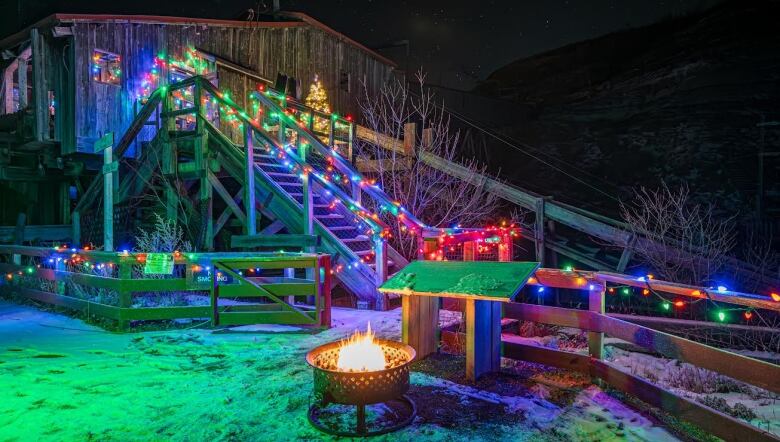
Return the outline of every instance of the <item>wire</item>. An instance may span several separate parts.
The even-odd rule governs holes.
[[[461,121],[478,130],[488,135],[502,143],[546,165],[580,183],[619,203],[620,199],[611,194],[606,192],[599,188],[592,185],[588,182],[575,176],[555,165],[525,150],[517,145],[518,143],[527,149],[531,149],[556,160],[571,167],[577,167],[562,160],[543,153],[538,149],[532,146],[513,139],[507,136],[498,134],[491,130],[481,126],[459,113],[449,109],[442,104],[434,103],[434,106],[454,116]],[[581,171],[595,179],[605,182],[603,179],[587,172],[588,171]]]

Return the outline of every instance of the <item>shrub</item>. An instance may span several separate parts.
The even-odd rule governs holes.
[[[704,396],[697,399],[701,404],[735,417],[749,421],[754,419],[758,416],[745,405],[741,403],[737,403],[732,407],[723,398],[714,396]]]

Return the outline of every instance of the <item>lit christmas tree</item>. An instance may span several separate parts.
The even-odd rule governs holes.
[[[327,114],[331,113],[326,91],[318,77],[316,74],[313,83],[311,84],[309,92],[305,99],[306,106]],[[316,132],[327,132],[329,124],[327,119],[319,117],[314,117],[313,127]]]

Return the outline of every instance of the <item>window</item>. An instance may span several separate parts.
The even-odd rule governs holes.
[[[351,76],[349,73],[345,71],[341,71],[340,74],[339,81],[339,85],[341,90],[346,92],[349,93],[351,92]]]
[[[121,63],[119,55],[96,49],[93,53],[92,75],[94,81],[101,83],[120,86],[121,70]]]

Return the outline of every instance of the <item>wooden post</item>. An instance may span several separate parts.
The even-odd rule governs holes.
[[[347,151],[348,161],[353,164],[354,158],[353,144],[354,136],[354,123],[350,121],[349,125],[348,134],[348,153]],[[353,199],[355,199],[354,196],[354,187],[353,190]]]
[[[49,118],[48,93],[45,69],[46,59],[44,39],[38,28],[33,28],[30,32],[30,37],[32,49],[33,81],[33,109],[35,117],[35,136],[38,141],[43,141],[49,138]]]
[[[375,256],[375,276],[376,286],[378,287],[386,281],[388,276],[387,253],[387,241],[379,235],[375,235],[373,240]],[[387,299],[386,294],[376,291],[377,301],[375,309],[382,311],[387,309],[386,300]]]
[[[20,56],[18,60],[18,109],[21,110],[28,108],[27,85],[27,70],[28,62],[26,58]],[[10,88],[13,86],[8,83],[6,87]]]
[[[246,215],[245,235],[254,235],[256,232],[256,220],[255,197],[255,186],[254,182],[255,174],[254,149],[252,137],[252,127],[245,122],[244,127],[245,163],[245,172],[244,195],[243,199]]]
[[[423,150],[428,149],[429,149],[432,144],[433,140],[433,129],[429,127],[430,128],[423,128],[422,133],[422,138],[421,145],[423,149]]]
[[[512,234],[506,234],[502,236],[501,241],[498,247],[498,260],[501,262],[507,262],[512,261],[513,255],[513,249]]]
[[[473,241],[464,241],[463,244],[463,261],[476,261],[478,257],[477,248],[477,244]]]
[[[402,295],[402,341],[415,349],[417,353],[417,359],[421,359],[432,353],[437,352],[439,339],[438,336],[438,320],[439,306],[437,297],[428,297],[412,295]]]
[[[466,377],[469,382],[475,382],[482,374],[499,370],[501,353],[501,306],[499,302],[467,299],[465,307],[466,337]]]
[[[313,212],[314,208],[313,201],[313,195],[311,187],[311,178],[308,169],[307,156],[310,146],[301,146],[300,155],[303,162],[304,171],[303,172],[304,177],[302,185],[303,187],[303,226],[302,233],[306,235],[313,235],[313,223],[314,217]],[[304,251],[312,251],[310,247]]]
[[[592,312],[603,315],[605,312],[605,285],[595,285],[595,283],[589,291],[589,310]],[[603,359],[603,347],[604,333],[600,332],[588,332],[588,344],[590,357],[597,359]]]
[[[331,115],[329,123],[329,146],[330,148],[334,148],[335,138],[335,126],[336,120]]]
[[[542,198],[538,198],[535,202],[535,222],[534,226],[535,246],[536,260],[541,264],[539,265],[544,266],[545,254],[545,241],[544,237],[545,233],[544,218],[545,220],[545,200]]]
[[[331,288],[332,280],[330,259],[330,255],[322,255],[318,257],[320,269],[322,269],[324,276],[320,282],[321,286],[320,290],[321,290],[320,294],[322,297],[322,312],[320,325],[324,327],[331,327]]]
[[[219,280],[217,275],[218,271],[217,265],[214,261],[212,264],[212,277],[211,292],[212,318],[212,326],[216,326],[219,325],[219,313],[218,309],[219,287]]]
[[[416,143],[416,123],[404,123],[403,148],[403,154],[407,156],[413,155]]]
[[[118,327],[122,331],[126,330],[129,326],[129,320],[124,319],[125,309],[131,308],[132,304],[132,292],[125,288],[121,288],[119,294],[119,299],[120,315]],[[132,279],[132,266],[134,263],[134,258],[127,256],[129,257],[120,257],[118,267],[119,279],[123,281],[128,281]],[[124,285],[120,283],[120,288]]]
[[[24,241],[25,235],[26,213],[20,212],[17,217],[17,220],[14,232],[13,243],[17,245],[21,245]],[[12,259],[13,263],[17,265],[21,265],[21,254],[13,254]]]
[[[18,69],[18,58],[9,65],[4,69],[3,83],[5,84],[4,93],[4,109],[6,114],[12,114],[17,110],[14,108],[13,95],[13,75],[14,71]]]
[[[108,252],[113,251],[113,213],[114,209],[113,198],[113,168],[114,164],[113,157],[113,146],[109,146],[104,149],[104,163],[103,167],[104,181],[104,243],[103,241],[104,251]]]
[[[80,214],[78,211],[74,211],[71,216],[72,226],[72,237],[73,247],[78,247],[81,241],[80,232],[81,234],[80,223]]]

